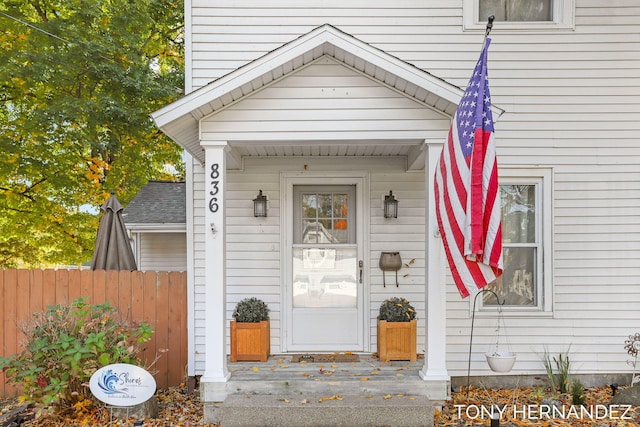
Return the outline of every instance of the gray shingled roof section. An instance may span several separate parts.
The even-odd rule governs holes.
[[[165,223],[182,224],[186,224],[186,193],[185,182],[165,181],[149,181],[140,191],[124,210],[123,215],[125,223],[135,224],[152,223],[160,224]]]

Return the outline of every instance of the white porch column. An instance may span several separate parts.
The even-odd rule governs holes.
[[[426,314],[426,353],[423,367],[419,373],[421,378],[426,381],[431,382],[429,397],[434,400],[442,400],[447,399],[450,393],[450,378],[446,366],[446,300],[444,254],[441,238],[439,237],[433,192],[435,170],[444,144],[431,142],[426,145],[425,172],[426,230],[425,242],[426,258],[426,284],[425,288]]]
[[[201,144],[205,150],[204,198],[205,208],[205,250],[206,262],[205,271],[206,293],[205,342],[205,371],[201,379],[201,399],[206,402],[216,402],[223,401],[226,396],[226,384],[230,376],[226,362],[226,271],[225,198],[226,176],[225,153],[227,145],[227,141],[202,141]]]

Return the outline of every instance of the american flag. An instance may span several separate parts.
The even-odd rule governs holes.
[[[435,174],[435,195],[437,219],[450,269],[456,285],[462,298],[469,296],[470,290],[481,289],[502,274],[502,234],[497,162],[496,158],[491,101],[487,76],[487,51],[491,40],[487,38],[476,67],[453,118],[447,141],[443,149]]]

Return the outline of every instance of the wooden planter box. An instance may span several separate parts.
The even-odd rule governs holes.
[[[257,323],[249,323],[230,321],[230,330],[231,362],[244,361],[255,361],[266,362],[268,358],[270,349],[270,324],[268,319]]]
[[[380,361],[386,362],[392,360],[403,360],[416,361],[417,357],[417,319],[409,322],[388,322],[384,320],[378,320],[378,333],[377,350]]]

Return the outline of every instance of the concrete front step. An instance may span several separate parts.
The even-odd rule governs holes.
[[[363,356],[361,362],[332,364],[308,363],[290,363],[281,359],[274,358],[267,364],[235,364],[231,366],[231,378],[226,385],[227,395],[236,394],[284,394],[289,395],[313,393],[324,394],[367,395],[408,394],[432,397],[438,395],[439,390],[432,390],[433,385],[419,377],[419,370],[422,366],[422,362],[379,362]]]
[[[221,427],[241,426],[246,427],[280,427],[363,426],[385,426],[420,427],[433,426],[434,406],[426,396],[398,395],[325,395],[316,393],[304,395],[297,394],[259,395],[232,394],[219,406],[214,409],[210,419],[215,422],[219,422]]]
[[[243,394],[247,395],[260,394],[272,394],[303,395],[308,393],[321,394],[328,394],[341,393],[347,395],[365,395],[409,394],[429,397],[434,394],[429,390],[430,385],[414,374],[407,373],[403,378],[391,376],[387,377],[380,375],[373,377],[339,378],[301,378],[300,375],[288,377],[270,378],[263,378],[257,381],[251,381],[232,379],[227,385],[228,394]]]

